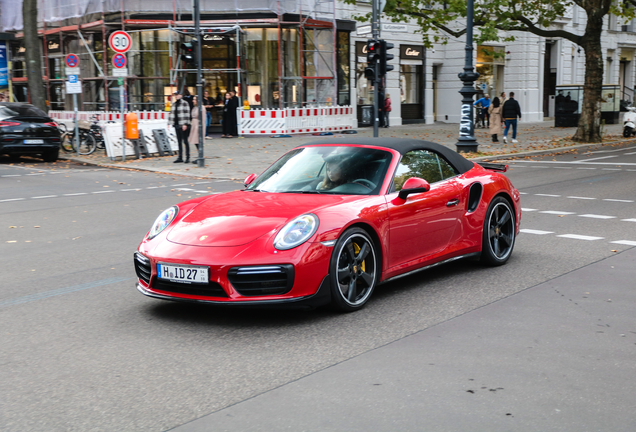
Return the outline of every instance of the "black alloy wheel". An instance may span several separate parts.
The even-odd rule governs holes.
[[[482,251],[481,258],[482,262],[492,265],[502,265],[506,263],[511,255],[515,241],[515,232],[516,228],[515,219],[515,214],[509,202],[504,197],[497,197],[490,203],[484,223]]]
[[[330,265],[330,273],[332,293],[332,304],[338,311],[349,312],[361,309],[369,299],[377,283],[379,272],[378,256],[371,238],[362,228],[351,228],[344,232],[335,245]]]

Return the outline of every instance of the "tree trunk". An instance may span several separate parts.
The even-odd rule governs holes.
[[[42,70],[41,43],[37,31],[37,0],[23,0],[23,17],[25,54],[28,84],[31,103],[46,112],[48,111],[46,104],[42,74]]]
[[[603,63],[601,41],[601,37],[604,14],[600,8],[594,8],[587,11],[588,19],[585,33],[581,39],[580,46],[585,50],[585,59],[586,69],[585,74],[583,103],[576,133],[572,138],[573,141],[584,142],[601,142],[602,138],[600,134],[600,105],[602,93],[603,73]]]

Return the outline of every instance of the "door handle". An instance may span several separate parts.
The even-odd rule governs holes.
[[[446,205],[448,207],[454,206],[460,203],[459,199],[455,199],[448,201]]]

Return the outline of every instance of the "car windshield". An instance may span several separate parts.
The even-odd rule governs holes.
[[[371,195],[378,194],[380,190],[393,155],[388,151],[352,146],[313,146],[295,149],[286,154],[269,168],[251,184],[247,187],[247,191],[299,193]]]

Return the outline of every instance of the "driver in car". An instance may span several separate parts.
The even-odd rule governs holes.
[[[325,176],[322,182],[319,183],[316,188],[318,190],[330,190],[347,182],[345,168],[345,162],[347,158],[343,155],[331,155],[325,158],[326,168]]]

